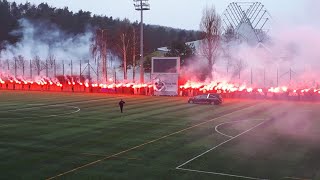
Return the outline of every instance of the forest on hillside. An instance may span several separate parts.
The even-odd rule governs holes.
[[[20,41],[21,35],[12,32],[20,29],[19,20],[24,19],[34,22],[45,22],[53,24],[67,34],[75,36],[86,32],[87,31],[93,31],[96,29],[103,29],[107,31],[109,48],[115,50],[116,44],[119,37],[126,29],[131,28],[136,30],[137,34],[137,40],[139,40],[139,22],[131,22],[127,19],[122,20],[118,18],[104,16],[102,15],[95,15],[90,12],[81,10],[77,12],[73,12],[68,9],[68,7],[62,8],[58,8],[52,7],[45,3],[42,3],[37,6],[28,2],[24,4],[18,4],[14,2],[9,2],[5,0],[0,0],[0,47],[1,49],[5,48],[5,44],[14,44]],[[144,49],[146,54],[153,52],[156,48],[170,45],[173,42],[177,41],[186,42],[198,40],[200,36],[200,33],[196,31],[190,31],[181,29],[177,29],[156,25],[145,25],[144,30]]]

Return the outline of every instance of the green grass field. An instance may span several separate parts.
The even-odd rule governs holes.
[[[246,100],[227,100],[221,106],[187,104],[187,99],[182,97],[163,97],[129,96],[98,94],[83,94],[38,92],[0,91],[0,179],[138,179],[211,179],[223,180],[244,179],[320,179],[320,104],[297,102],[262,101]],[[123,115],[119,111],[118,102],[122,97],[126,102]]]

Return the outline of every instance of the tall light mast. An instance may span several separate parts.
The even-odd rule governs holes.
[[[140,83],[144,83],[144,63],[143,40],[143,11],[150,10],[150,6],[148,2],[150,0],[132,0],[134,1],[134,5],[135,9],[136,10],[141,12],[140,32]]]

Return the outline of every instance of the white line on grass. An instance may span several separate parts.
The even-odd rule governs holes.
[[[0,128],[4,127],[15,126],[17,124],[9,124],[5,125],[1,125]]]
[[[235,177],[245,179],[260,180],[267,180],[269,179],[258,178],[245,176],[230,174],[222,173],[212,172],[197,170],[191,169],[181,168],[177,168],[177,169],[185,171],[195,172],[200,173],[211,174],[224,176]]]
[[[310,179],[303,178],[291,177],[285,177],[282,179],[288,179],[301,180],[312,180]]]
[[[82,165],[72,169],[59,174],[51,177],[47,178],[47,180],[55,179],[59,177],[61,177],[67,174],[77,171],[86,167],[91,166],[100,162],[111,158],[116,157],[120,155],[139,148],[159,141],[177,134],[179,134],[186,131],[203,125],[214,121],[233,114],[236,113],[238,113],[256,106],[257,105],[253,105],[239,110],[234,111],[212,119],[206,121],[189,127],[172,133],[161,137],[156,139],[154,139],[136,146],[130,148],[114,154],[110,155],[92,162]]]
[[[70,106],[56,105],[56,106],[60,107],[58,106],[62,107],[60,106],[65,107],[71,107],[75,109],[76,109],[76,110],[69,113],[66,113],[54,115],[42,116],[43,117],[54,117],[68,115],[74,114],[80,112],[81,109],[78,107],[74,106]]]
[[[78,107],[76,106],[62,105],[64,104],[53,105],[37,104],[29,104],[27,105],[35,106],[35,105],[39,107],[20,108],[18,108],[14,110],[10,110],[13,111],[25,110],[28,109],[26,110],[35,109],[40,109],[46,107],[70,107],[76,110],[74,110],[74,111],[66,113],[52,115],[40,116],[33,116],[36,117],[55,117],[69,115],[77,113],[81,111],[82,110]],[[32,118],[34,117],[28,117],[24,116],[26,117],[19,117],[14,119],[21,119]]]
[[[93,100],[78,101],[74,102],[67,102],[63,103],[51,104],[46,105],[44,104],[31,104],[33,105],[37,105],[37,107],[30,107],[20,108],[9,110],[5,110],[5,112],[11,112],[23,110],[35,109],[44,107],[48,107],[58,105],[69,105],[69,104],[71,105],[85,103],[89,102],[104,101],[109,100],[107,99],[95,99]],[[30,105],[29,103],[28,105]],[[0,112],[2,112],[1,110]],[[41,106],[42,105],[44,106]]]
[[[215,127],[215,131],[220,134],[229,138],[233,138],[235,136],[231,136],[223,133],[218,130],[219,127],[226,124],[230,124],[242,122],[249,121],[261,121],[266,119],[250,119],[248,120],[233,121],[232,121],[219,124],[216,126]]]
[[[202,156],[219,147],[233,140],[250,131],[254,129],[268,121],[267,119],[266,121],[264,121],[253,127],[239,134],[238,135],[231,138],[219,144],[208,150],[204,152],[199,155],[198,155],[187,161],[176,167],[176,169],[178,169],[187,164]]]

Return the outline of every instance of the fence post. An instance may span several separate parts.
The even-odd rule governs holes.
[[[266,71],[264,67],[264,87],[266,87]]]
[[[277,67],[277,88],[279,85],[279,69]]]
[[[46,76],[48,79],[48,58],[46,58]]]
[[[56,79],[56,60],[54,58],[54,76]]]
[[[251,86],[253,83],[253,69],[251,67]]]
[[[8,73],[10,71],[9,64],[9,59],[7,59],[7,63]]]
[[[32,60],[30,58],[30,77],[32,80]]]
[[[63,59],[63,77],[65,74],[64,61]]]
[[[81,66],[82,60],[80,60],[80,61],[80,70],[79,74],[80,78],[79,76],[80,80],[81,83],[82,68]]]
[[[97,61],[97,67],[96,71],[97,77],[97,84],[99,84],[99,61]]]
[[[16,58],[14,58],[14,61],[15,65],[14,63],[15,69],[15,78],[17,78],[17,69]]]
[[[71,59],[71,78],[73,75],[73,63]]]

